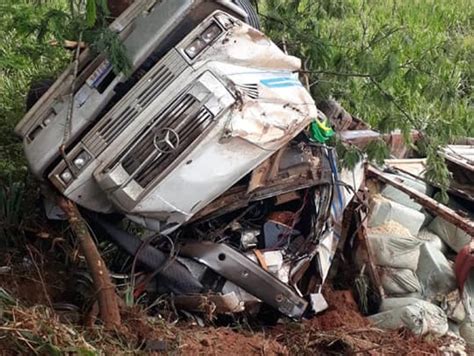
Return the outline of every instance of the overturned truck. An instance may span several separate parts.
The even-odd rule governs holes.
[[[285,53],[260,32],[256,15],[247,1],[136,1],[109,26],[120,36],[132,65],[132,75],[117,74],[103,54],[96,55],[86,49],[33,106],[15,129],[23,140],[30,168],[46,189],[52,187],[80,206],[94,231],[118,244],[156,277],[156,292],[173,294],[176,304],[187,310],[198,310],[209,302],[220,312],[258,311],[263,303],[292,318],[299,318],[309,311],[317,312],[325,307],[320,291],[332,260],[340,233],[342,213],[362,177],[351,172],[339,177],[334,152],[325,145],[311,140],[305,129],[320,113],[309,93],[299,80],[300,60]],[[144,241],[119,228],[117,213],[158,234]]]

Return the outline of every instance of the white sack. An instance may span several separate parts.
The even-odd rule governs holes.
[[[406,268],[415,271],[417,267],[420,252],[419,247],[422,242],[414,237],[408,236],[393,236],[376,233],[368,232],[368,244],[375,263],[377,265],[385,267],[400,268]]]
[[[443,336],[448,330],[448,322],[447,317],[443,310],[433,304],[419,299],[416,303],[397,308],[370,316],[369,319],[373,322],[375,326],[385,329],[394,330],[404,327],[410,330],[417,335],[433,334],[437,336]]]
[[[416,273],[423,285],[423,294],[426,298],[430,299],[438,295],[445,295],[456,289],[456,278],[452,262],[448,261],[443,253],[431,245],[425,243],[420,248],[420,253],[418,267]]]
[[[443,219],[440,217],[436,217],[428,227],[431,231],[438,235],[445,243],[455,251],[458,252],[466,245],[471,241],[471,237],[465,232],[459,228]]]
[[[370,207],[370,214],[368,224],[369,227],[374,227],[382,225],[390,221],[395,221],[408,229],[411,235],[416,236],[424,223],[425,219],[425,215],[418,211],[379,196],[373,198]]]
[[[381,279],[381,282],[385,292],[389,295],[405,295],[411,293],[416,293],[421,292],[422,288],[421,284],[413,270],[408,269],[404,269],[383,267],[378,267],[377,270]]]
[[[405,206],[418,211],[422,210],[422,206],[414,201],[409,195],[396,188],[391,185],[387,184],[381,191],[382,196],[386,198],[394,201]],[[404,185],[414,189],[419,192],[425,194],[429,196],[432,194],[432,188],[424,182],[420,180],[415,179],[407,175],[399,174],[387,174],[393,178],[401,177],[404,181]]]

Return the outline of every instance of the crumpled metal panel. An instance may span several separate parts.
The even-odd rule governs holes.
[[[296,73],[300,69],[301,61],[284,53],[264,35],[260,32],[243,23],[238,23],[223,39],[207,50],[193,67],[198,73],[205,70],[217,77],[235,97],[235,102],[229,109],[216,116],[217,124],[194,149],[188,151],[187,156],[178,158],[172,171],[157,184],[134,208],[127,211],[130,218],[143,224],[150,228],[166,231],[177,227],[188,220],[197,212],[207,205],[303,130],[318,114],[314,101],[309,93],[300,82]]]
[[[474,172],[474,145],[448,145],[446,148],[442,149],[442,153],[446,159],[470,171]]]

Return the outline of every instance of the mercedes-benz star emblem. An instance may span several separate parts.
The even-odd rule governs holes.
[[[170,153],[174,151],[178,148],[180,143],[180,139],[176,131],[170,128],[163,128],[155,134],[153,141],[155,147],[157,151],[163,154]]]

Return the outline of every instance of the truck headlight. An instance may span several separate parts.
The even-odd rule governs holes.
[[[73,161],[74,166],[79,170],[80,170],[90,161],[91,157],[86,151],[82,151]]]
[[[196,57],[207,45],[207,43],[203,40],[199,38],[195,40],[185,49],[186,54],[192,59]]]
[[[210,26],[202,33],[201,38],[208,44],[212,42],[214,40],[222,33],[222,29],[216,24],[215,23]]]
[[[73,177],[73,175],[71,171],[67,168],[60,174],[60,177],[63,182],[63,183],[68,184],[72,181]]]
[[[192,60],[200,53],[222,33],[223,31],[216,22],[212,23],[206,30],[187,47],[185,48],[185,52]]]

